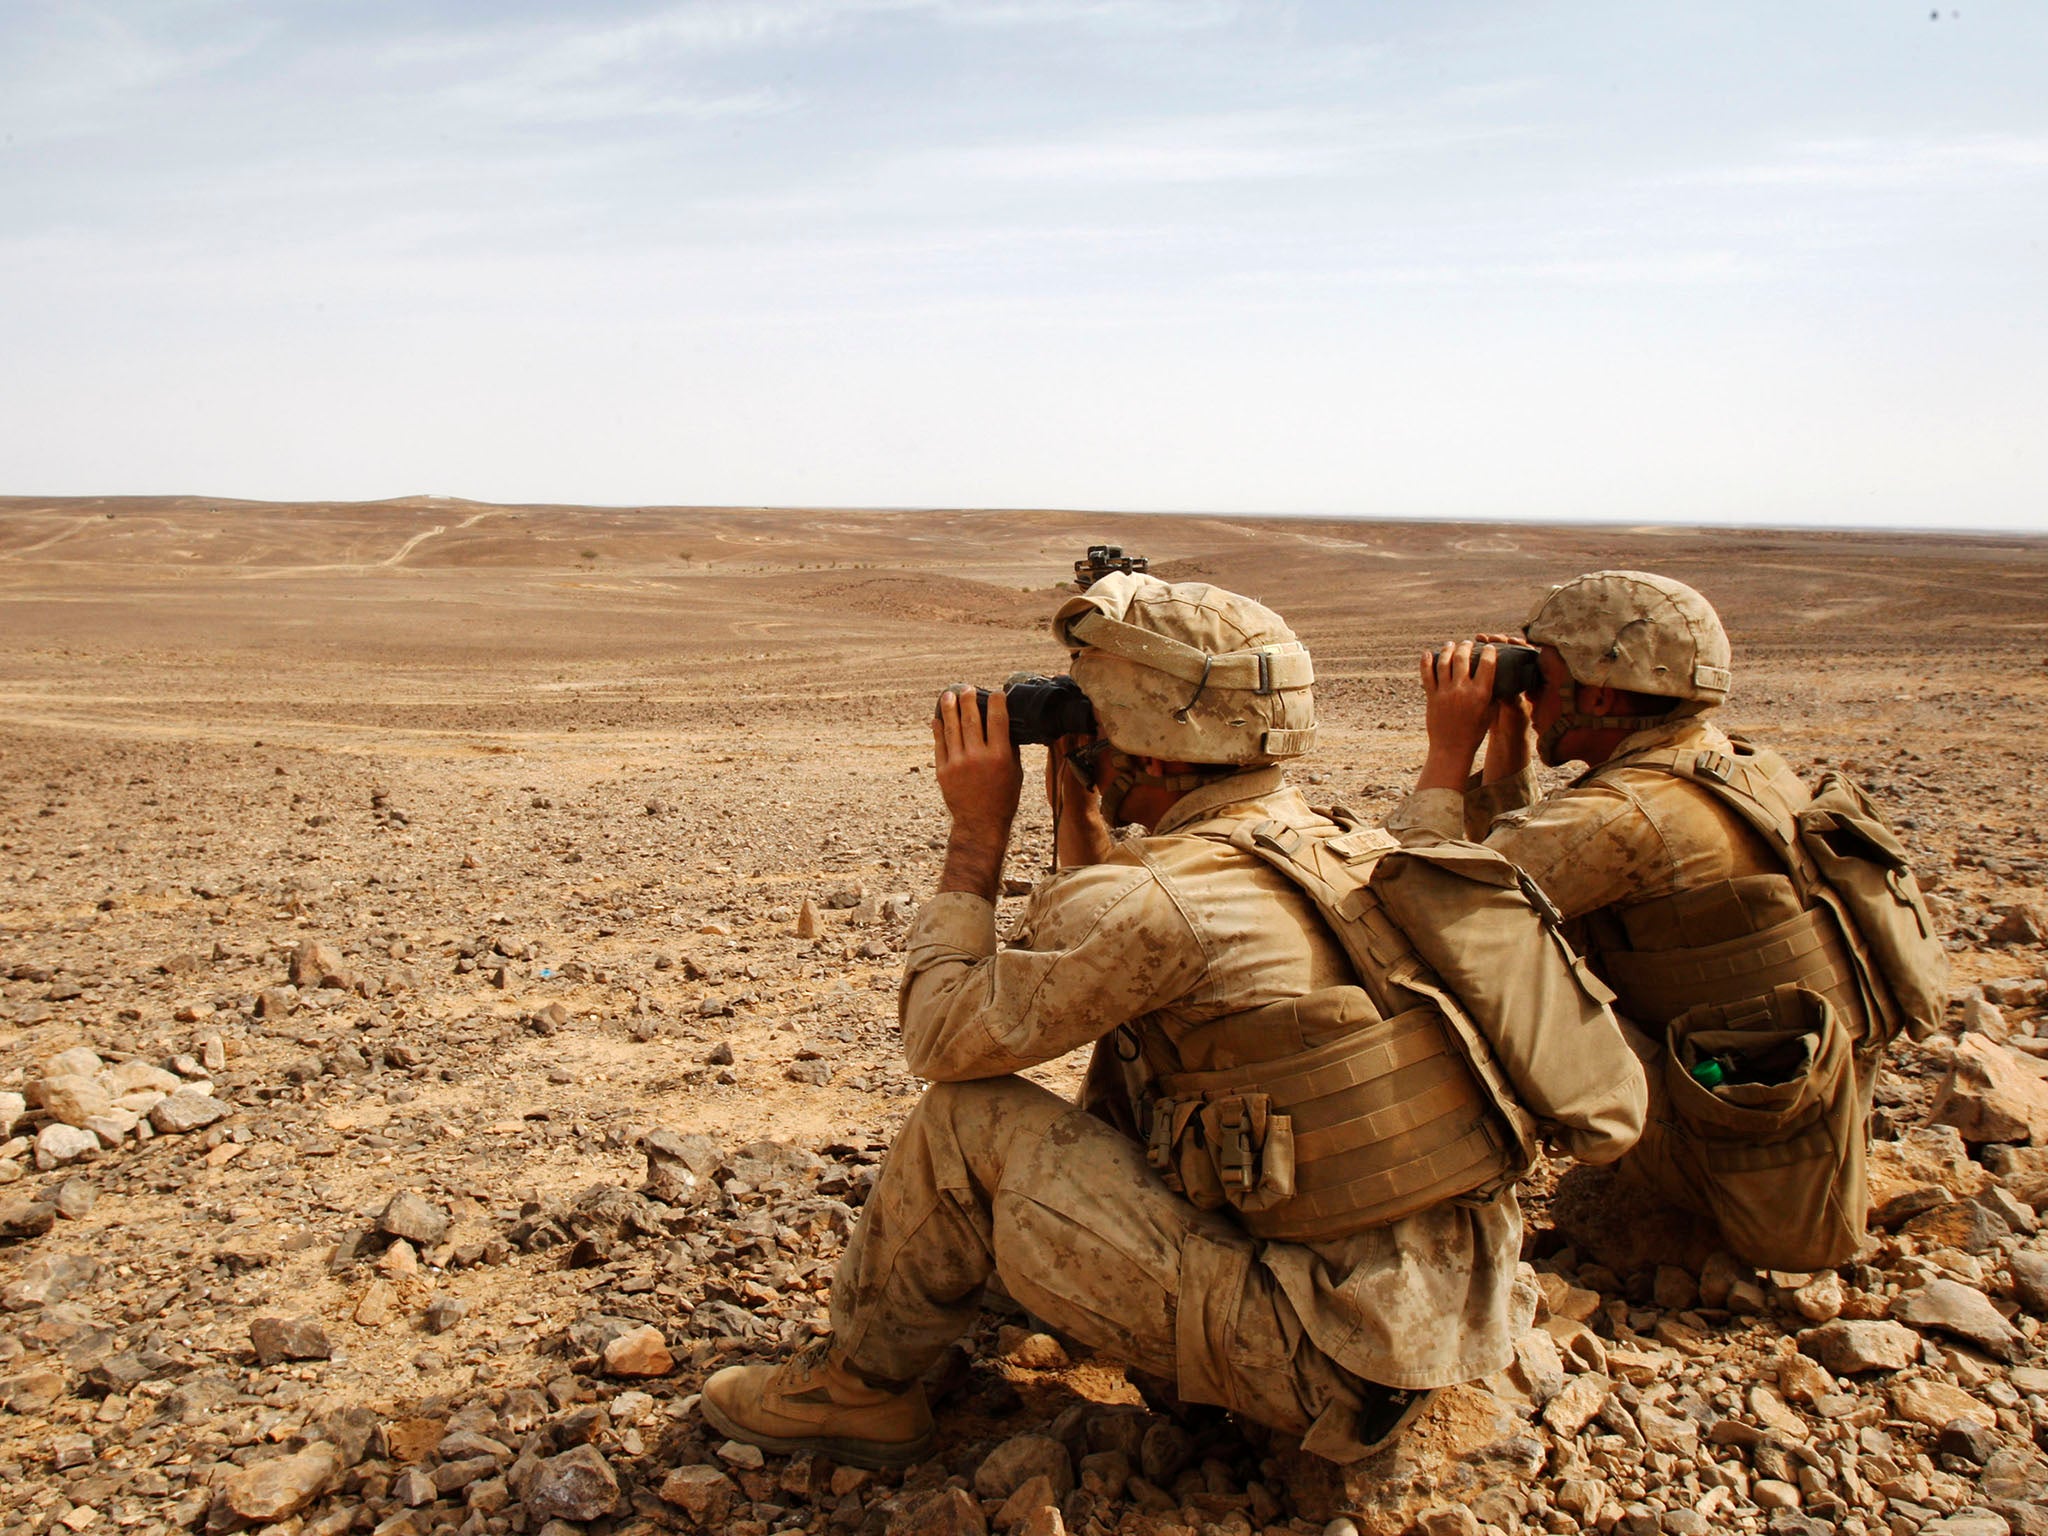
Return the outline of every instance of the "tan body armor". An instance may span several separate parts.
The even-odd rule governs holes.
[[[1861,791],[1834,773],[1811,792],[1779,756],[1734,740],[1727,751],[1684,748],[1630,758],[1630,767],[1664,768],[1739,814],[1786,872],[1744,875],[1605,914],[1600,925],[1628,941],[1600,957],[1624,1009],[1659,1036],[1664,1109],[1646,1142],[1641,1168],[1653,1186],[1715,1218],[1732,1252],[1759,1267],[1804,1270],[1842,1263],[1864,1243],[1869,1197],[1866,1169],[1869,1118],[1882,1049],[1901,1029],[1922,1033],[1942,1016],[1947,964],[1902,846]],[[1682,949],[1667,946],[1674,932],[1696,941]]]
[[[1927,995],[1945,992],[1945,967],[1917,886],[1903,867],[1903,849],[1876,846],[1887,830],[1861,819],[1852,829],[1839,826],[1869,808],[1840,804],[1841,790],[1825,788],[1819,800],[1778,755],[1736,741],[1732,753],[1683,749],[1634,757],[1629,767],[1664,768],[1742,814],[1788,873],[1740,877],[1622,909],[1616,914],[1627,948],[1603,948],[1602,968],[1625,1016],[1661,1026],[1693,1006],[1729,1006],[1793,984],[1824,997],[1859,1052],[1881,1046],[1903,1028],[1924,1032]],[[1816,860],[1827,856],[1829,835],[1853,832],[1862,872],[1896,857],[1881,904],[1897,917],[1858,905],[1851,886]],[[1884,929],[1902,925],[1925,940],[1902,965],[1884,953]],[[1636,936],[1674,932],[1723,936],[1685,948],[1644,947]],[[1824,809],[1818,841],[1814,814]]]
[[[1643,1078],[1605,1004],[1610,996],[1558,935],[1556,914],[1513,865],[1479,845],[1457,842],[1413,850],[1339,812],[1337,835],[1317,837],[1275,822],[1236,826],[1226,841],[1280,870],[1310,896],[1351,959],[1357,982],[1211,1021],[1170,1048],[1150,1033],[1126,1031],[1142,1070],[1137,1127],[1155,1169],[1200,1206],[1230,1205],[1255,1236],[1318,1242],[1381,1225],[1452,1198],[1490,1199],[1533,1167],[1547,1131],[1592,1160],[1610,1160],[1631,1145],[1642,1123]]]
[[[1179,1042],[1183,1063],[1229,1061],[1232,1065],[1156,1073],[1140,1105],[1148,1159],[1170,1184],[1207,1209],[1229,1204],[1255,1236],[1294,1241],[1321,1241],[1394,1221],[1450,1198],[1489,1196],[1528,1170],[1518,1139],[1453,1041],[1439,1010],[1425,1000],[1385,1018],[1362,988],[1344,986],[1281,1005],[1295,1021],[1306,1017],[1317,1034],[1325,1021],[1339,1031],[1312,1048],[1260,1060],[1259,1041],[1280,1038],[1265,1008],[1215,1021]]]
[[[1779,985],[1796,984],[1824,996],[1834,1007],[1854,1037],[1862,1035],[1863,1001],[1846,943],[1834,915],[1821,905],[1800,911],[1797,893],[1789,877],[1754,875],[1646,903],[1618,913],[1626,930],[1632,917],[1652,921],[1670,916],[1668,909],[1681,906],[1690,924],[1713,922],[1734,932],[1724,941],[1681,949],[1611,949],[1600,954],[1604,977],[1615,992],[1620,1013],[1643,1024],[1661,1026],[1693,1006],[1731,1004],[1770,993]],[[1758,913],[1780,914],[1789,907],[1791,915],[1759,924]]]

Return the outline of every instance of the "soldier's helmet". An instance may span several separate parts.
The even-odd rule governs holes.
[[[1531,643],[1556,647],[1575,682],[1697,702],[1702,709],[1722,702],[1730,686],[1731,646],[1717,613],[1701,594],[1684,583],[1650,573],[1621,570],[1593,572],[1552,588],[1538,603],[1522,630]]]
[[[1062,605],[1053,621],[1054,634],[1075,652],[1070,674],[1092,703],[1104,736],[1123,753],[1209,765],[1265,765],[1309,751],[1314,741],[1313,669],[1309,653],[1275,612],[1250,599],[1203,583],[1170,583],[1144,574],[1111,572]]]

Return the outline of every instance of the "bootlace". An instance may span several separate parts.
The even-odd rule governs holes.
[[[832,1340],[828,1335],[814,1338],[800,1347],[786,1362],[785,1369],[788,1386],[791,1390],[800,1390],[828,1367]]]

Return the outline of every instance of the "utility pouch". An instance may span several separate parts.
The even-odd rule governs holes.
[[[1714,1217],[1733,1253],[1749,1262],[1773,1269],[1819,1269],[1849,1261],[1863,1241],[1868,1205],[1863,1107],[1849,1037],[1827,998],[1803,986],[1787,985],[1744,1003],[1697,1006],[1671,1021],[1666,1029],[1665,1086],[1680,1135],[1674,1149],[1697,1205]]]
[[[1201,1209],[1233,1208],[1244,1213],[1269,1210],[1295,1194],[1294,1138],[1290,1116],[1273,1112],[1270,1097],[1263,1093],[1233,1093],[1213,1098],[1151,1099],[1147,1112],[1147,1161],[1170,1187]]]
[[[1904,1030],[1918,1041],[1939,1028],[1946,1010],[1948,963],[1923,895],[1908,863],[1906,849],[1862,790],[1838,772],[1823,774],[1807,807],[1798,814],[1800,842],[1847,921],[1859,966],[1872,983],[1886,1040]]]

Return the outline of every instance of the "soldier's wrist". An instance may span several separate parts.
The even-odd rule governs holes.
[[[1006,822],[999,828],[991,826],[963,825],[956,821],[949,835],[944,863],[938,884],[940,892],[962,892],[981,896],[993,903],[1000,891],[1001,872],[1008,841],[1009,827]]]

